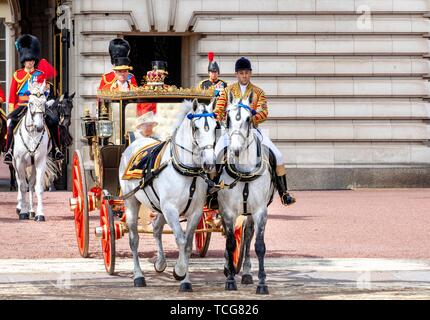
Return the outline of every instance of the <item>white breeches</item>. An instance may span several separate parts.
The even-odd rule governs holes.
[[[274,154],[276,158],[277,165],[284,165],[285,161],[282,154],[279,150],[267,136],[265,135],[258,129],[253,128],[252,130],[256,135],[262,143],[264,145],[268,147]],[[215,149],[215,153],[218,157],[219,153],[226,147],[228,146],[228,135],[226,132],[224,135],[220,137],[216,144]]]

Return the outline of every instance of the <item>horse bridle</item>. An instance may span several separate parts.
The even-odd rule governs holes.
[[[211,113],[205,112],[204,113],[196,114],[188,113],[187,117],[191,122],[193,141],[192,139],[193,149],[194,150],[190,150],[182,146],[177,143],[172,138],[172,143],[184,150],[190,153],[194,156],[196,149],[198,153],[199,152],[206,150],[214,149],[214,144],[209,144],[205,146],[201,147],[200,147],[195,138],[195,134],[196,130],[194,123],[196,118],[200,118],[204,117],[205,119],[205,123],[204,127],[205,131],[209,131],[209,125],[207,119],[209,117],[215,118],[216,117],[215,113]]]
[[[245,109],[250,112],[251,117],[255,115],[256,111],[250,108],[249,106],[242,103],[241,99],[237,105],[238,112],[236,115],[236,120],[241,120],[241,108]],[[239,130],[235,130],[228,134],[231,138],[233,135],[237,135],[241,136],[246,141],[249,137],[251,124],[249,123],[246,136],[242,134],[243,133]],[[230,126],[229,114],[227,114],[227,128],[228,130]],[[248,148],[250,144],[249,143],[246,149]],[[228,113],[231,111],[229,110],[226,112]]]

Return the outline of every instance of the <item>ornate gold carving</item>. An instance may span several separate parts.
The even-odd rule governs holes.
[[[146,85],[130,91],[120,91],[98,90],[97,97],[101,99],[118,100],[129,98],[146,98],[169,97],[177,97],[186,99],[199,98],[211,98],[214,92],[214,88],[210,88],[205,90],[198,88],[185,88],[165,85],[161,86],[154,86]]]

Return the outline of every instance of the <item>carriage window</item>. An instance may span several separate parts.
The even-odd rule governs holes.
[[[128,132],[134,132],[136,128],[137,119],[148,111],[155,110],[155,118],[158,124],[154,129],[154,136],[158,137],[159,139],[164,140],[167,136],[171,135],[177,121],[178,115],[183,112],[182,107],[182,102],[169,102],[165,103],[155,102],[148,102],[144,103],[128,103],[125,110],[125,135]]]

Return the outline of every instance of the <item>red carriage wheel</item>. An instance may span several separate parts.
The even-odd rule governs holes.
[[[206,255],[208,250],[211,237],[211,232],[196,232],[195,235],[196,250],[197,250],[200,257],[205,257]],[[205,209],[204,207],[204,210],[199,223],[197,227],[197,229],[206,229],[210,227],[210,226],[207,222],[208,219],[211,219],[213,211]]]
[[[109,193],[105,190],[103,190],[103,194],[101,199],[100,210],[100,226],[102,230],[102,235],[101,239],[102,249],[105,266],[107,273],[111,275],[114,273],[115,265],[115,225],[112,207],[106,197],[109,197]]]
[[[245,230],[247,223],[247,218],[242,216],[241,216],[237,218],[236,224],[234,230],[234,234],[236,242],[236,247],[233,253],[233,262],[237,275],[240,271],[242,266],[244,256],[245,242],[244,240],[245,236]]]
[[[74,211],[74,218],[78,247],[80,255],[85,258],[88,257],[89,241],[89,224],[88,203],[87,188],[81,153],[76,149],[73,155],[72,170],[72,194],[73,198],[70,199],[70,204]]]

